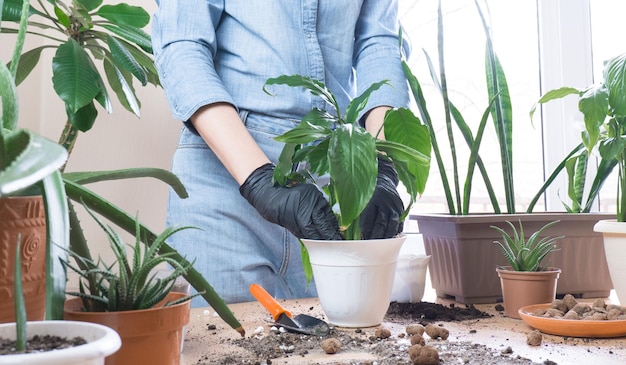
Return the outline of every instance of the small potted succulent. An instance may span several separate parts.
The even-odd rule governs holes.
[[[552,253],[558,249],[555,242],[564,236],[552,237],[542,235],[543,231],[560,221],[553,221],[545,225],[526,238],[524,232],[522,222],[519,222],[519,229],[509,221],[505,221],[511,227],[512,235],[499,226],[491,226],[501,234],[503,241],[494,241],[500,248],[509,265],[497,267],[496,270],[501,282],[503,300],[506,316],[513,318],[520,318],[518,311],[523,306],[535,304],[549,303],[553,301],[556,295],[557,281],[561,272],[559,268],[542,266],[544,260]]]
[[[65,261],[64,265],[79,275],[79,292],[67,292],[76,297],[67,301],[65,307],[65,319],[97,323],[116,329],[122,340],[122,348],[106,360],[106,365],[140,363],[176,365],[180,360],[181,345],[183,337],[183,328],[189,321],[190,300],[193,296],[171,291],[177,278],[181,277],[191,266],[189,262],[183,263],[173,258],[171,254],[159,254],[159,250],[167,238],[179,231],[190,227],[168,227],[159,235],[149,247],[141,242],[141,226],[136,219],[136,234],[134,244],[130,245],[130,253],[126,252],[126,245],[117,232],[105,224],[89,210],[88,211],[107,235],[110,247],[116,258],[116,262],[112,264],[106,263],[101,259],[94,261],[75,252],[69,252],[75,264]],[[165,264],[170,265],[174,270],[165,277],[159,276],[158,267]]]
[[[429,171],[430,140],[427,129],[410,110],[401,108],[388,110],[384,119],[384,139],[380,139],[366,131],[358,122],[358,116],[364,108],[371,93],[382,87],[390,87],[388,80],[373,84],[361,95],[352,100],[343,114],[334,96],[320,81],[297,75],[276,77],[267,81],[266,86],[282,84],[294,87],[302,87],[326,101],[332,107],[330,112],[319,109],[312,109],[295,128],[277,137],[278,141],[286,143],[277,165],[274,179],[277,183],[288,186],[291,181],[315,180],[317,176],[328,177],[326,184],[322,187],[337,218],[344,241],[331,241],[303,240],[303,262],[310,278],[309,259],[321,304],[330,322],[336,325],[352,327],[379,325],[388,307],[398,254],[405,237],[401,236],[388,239],[363,240],[359,225],[360,216],[373,195],[381,162],[387,166],[392,165],[411,198],[400,220],[405,220],[411,206],[424,189]],[[306,162],[304,171],[297,171],[292,167]]]
[[[0,363],[7,364],[52,365],[58,364],[77,365],[102,365],[105,358],[119,349],[121,342],[119,335],[111,328],[94,323],[55,320],[45,321],[27,321],[26,307],[23,294],[22,271],[21,236],[18,235],[17,248],[15,256],[14,275],[15,279],[14,288],[15,323],[0,324]]]

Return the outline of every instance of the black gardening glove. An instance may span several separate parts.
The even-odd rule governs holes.
[[[302,183],[289,187],[283,187],[273,183],[274,166],[269,162],[253,171],[240,188],[241,195],[267,220],[283,227],[299,238],[327,240],[341,240],[338,223],[327,201],[320,190],[314,184]]]
[[[372,198],[362,213],[360,219],[360,223],[363,239],[373,239],[390,238],[395,236],[403,230],[403,222],[400,221],[400,217],[404,211],[404,205],[396,188],[399,182],[397,174],[393,167],[393,163],[380,157],[378,160],[378,175],[375,189]]]

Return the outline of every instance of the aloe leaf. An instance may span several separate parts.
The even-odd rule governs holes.
[[[150,15],[141,7],[127,5],[129,4],[122,3],[115,5],[103,5],[94,13],[97,15],[108,20],[117,25],[125,25],[138,28],[142,28],[148,25],[150,20]]]
[[[2,108],[2,119],[0,125],[3,129],[12,130],[16,129],[19,113],[19,107],[17,97],[17,90],[14,82],[13,81],[13,77],[10,71],[4,63],[0,62],[0,97]],[[0,161],[0,168],[7,163],[4,161]],[[1,128],[0,132],[2,132]]]
[[[67,279],[65,266],[63,265],[63,261],[67,261],[67,249],[69,248],[70,228],[67,199],[60,171],[56,170],[44,178],[41,183],[46,214],[46,232],[47,237],[46,254],[46,305],[45,318],[55,320],[63,319],[63,315],[65,298],[65,291]]]

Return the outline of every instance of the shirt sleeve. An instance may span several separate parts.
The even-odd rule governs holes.
[[[401,59],[402,51],[408,52],[409,48],[408,44],[404,44],[401,50],[399,43],[399,34],[398,5],[396,0],[383,1],[379,0],[364,0],[361,15],[356,28],[355,34],[354,67],[356,71],[357,89],[358,96],[362,93],[372,84],[384,80],[389,80],[391,86],[384,86],[371,94],[363,114],[377,106],[409,107],[409,98],[407,82],[402,68]]]
[[[224,0],[160,0],[152,24],[152,40],[156,67],[174,118],[185,122],[202,106],[219,102],[226,102],[234,105],[233,99],[222,82],[215,69],[213,58],[216,53],[217,47],[216,29],[224,9]]]

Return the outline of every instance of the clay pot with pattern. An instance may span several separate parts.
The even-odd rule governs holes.
[[[45,308],[45,293],[46,229],[44,205],[42,196],[29,196],[27,197],[14,197],[0,198],[0,323],[14,322],[14,262],[16,246],[19,235],[21,242],[21,254],[24,295],[26,304],[27,317],[29,321],[44,320]]]

